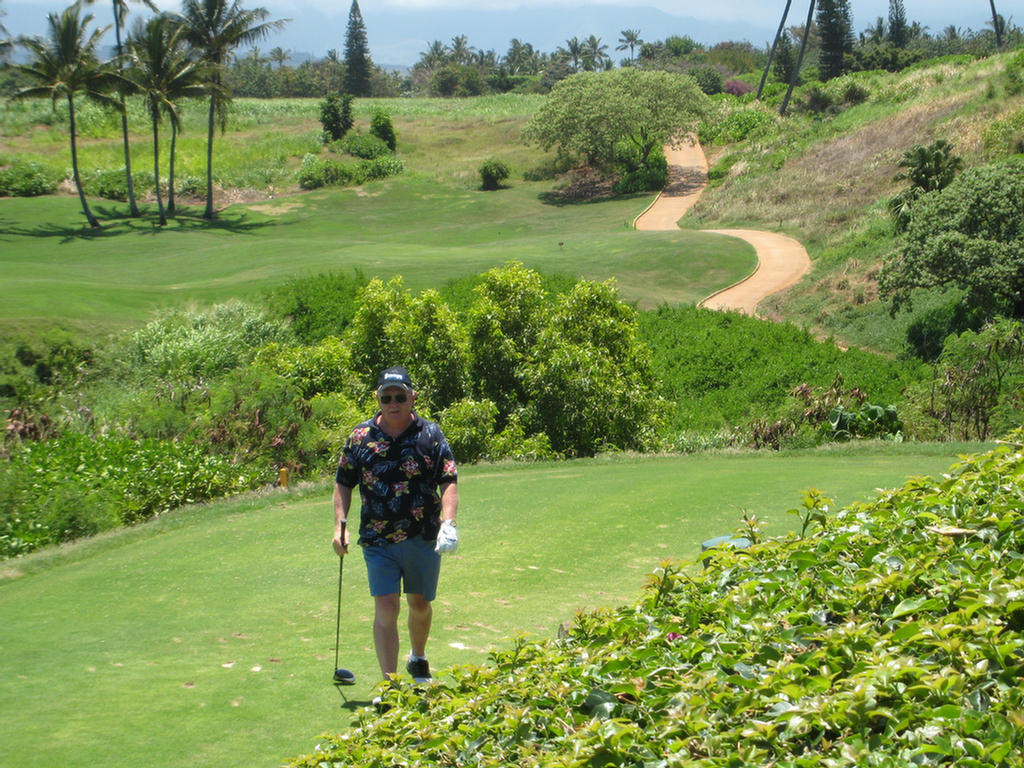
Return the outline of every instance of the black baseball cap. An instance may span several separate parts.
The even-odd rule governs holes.
[[[381,372],[378,378],[377,387],[378,392],[383,389],[389,387],[400,387],[410,392],[414,389],[407,369],[401,366],[392,366]]]

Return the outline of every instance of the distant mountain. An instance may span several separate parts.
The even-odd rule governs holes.
[[[638,29],[643,40],[662,40],[673,35],[687,35],[704,44],[746,40],[757,46],[768,46],[775,32],[776,18],[760,9],[756,18],[740,15],[728,21],[710,21],[668,13],[655,8],[626,5],[587,5],[576,8],[535,6],[504,10],[478,10],[462,8],[444,8],[432,10],[401,9],[364,0],[360,5],[366,26],[371,54],[375,62],[392,67],[413,66],[432,40],[448,43],[455,35],[465,35],[473,48],[505,54],[511,39],[516,38],[542,52],[552,52],[572,37],[599,36],[616,63],[625,55],[614,50],[623,29]],[[332,47],[342,52],[350,2],[339,0],[328,10],[297,0],[254,0],[243,3],[247,7],[261,5],[269,9],[273,18],[292,18],[285,30],[262,42],[259,47],[265,51],[277,46],[294,52],[296,64],[304,57],[322,58]],[[935,32],[950,24],[981,29],[985,25],[987,4],[977,4],[977,9],[960,1],[942,0],[924,7],[908,9],[908,14]],[[46,13],[63,9],[70,0],[5,0],[2,7],[9,13],[2,21],[12,35],[44,33]],[[854,19],[856,31],[866,28],[875,19],[866,15],[870,10],[885,13],[883,0],[856,6],[861,15]],[[110,23],[110,2],[98,2],[88,7],[102,25]],[[720,10],[754,4],[736,0],[722,0]],[[130,5],[131,17],[141,14],[141,5]],[[801,23],[802,12],[791,15],[791,24]],[[174,4],[160,2],[161,8]],[[681,8],[694,5],[680,2]]]
[[[708,45],[723,40],[748,40],[759,46],[769,43],[775,29],[742,22],[716,23],[668,14],[653,8],[601,5],[574,9],[533,7],[517,10],[484,10],[446,9],[430,11],[377,7],[369,1],[360,4],[374,61],[396,67],[413,65],[432,40],[450,41],[455,35],[465,35],[473,48],[505,53],[512,38],[531,44],[538,50],[550,53],[574,36],[582,39],[593,34],[600,38],[616,61],[625,56],[614,50],[623,29],[640,29],[642,39],[662,40],[671,35],[686,35]],[[260,3],[252,2],[246,6],[259,4],[269,9],[273,18],[292,18],[285,30],[259,44],[264,51],[277,46],[295,52],[297,61],[306,56],[321,57],[331,48],[343,51],[349,3],[339,0],[336,9],[326,10],[313,6],[303,7],[299,15],[294,3],[269,1]],[[62,9],[68,3],[58,0],[52,3],[6,1],[2,5],[9,12],[3,23],[12,34],[43,34],[46,13]],[[100,24],[110,23],[109,3],[100,2],[88,7]],[[131,5],[131,17],[140,13],[141,6]]]

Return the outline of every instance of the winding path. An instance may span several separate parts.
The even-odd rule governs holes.
[[[765,231],[730,229],[704,231],[743,239],[755,248],[758,264],[753,273],[744,279],[703,299],[698,305],[711,309],[737,311],[752,315],[762,300],[797,283],[810,268],[810,259],[804,247],[797,241],[787,236]],[[665,149],[669,167],[669,179],[665,188],[654,201],[634,222],[635,229],[647,231],[672,231],[678,228],[677,221],[697,202],[707,182],[707,161],[701,146],[694,140]]]

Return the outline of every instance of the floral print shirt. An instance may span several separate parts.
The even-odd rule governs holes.
[[[440,526],[441,509],[439,487],[457,481],[457,470],[453,455],[447,441],[438,425],[413,414],[413,423],[398,438],[391,438],[376,423],[376,416],[356,427],[347,440],[341,455],[336,475],[336,483],[351,488],[359,486],[361,501],[359,544],[365,547],[395,543],[419,534],[429,541],[435,540]]]

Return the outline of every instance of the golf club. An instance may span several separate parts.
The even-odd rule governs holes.
[[[354,673],[347,669],[338,667],[339,660],[341,609],[341,605],[343,565],[344,555],[339,555],[338,596],[335,653],[335,658],[333,680],[334,685],[339,686],[355,685],[356,679]],[[342,531],[342,543],[344,541],[346,526],[343,522]]]

